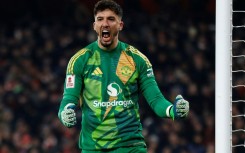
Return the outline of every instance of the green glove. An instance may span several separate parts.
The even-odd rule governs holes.
[[[76,116],[75,109],[76,105],[72,103],[68,103],[64,108],[64,110],[59,114],[62,124],[69,128],[75,126],[77,121],[76,120]]]
[[[170,111],[170,116],[172,117],[173,121],[174,119],[185,118],[188,116],[189,110],[189,102],[184,99],[183,98],[181,95],[177,95],[179,96],[176,96],[176,98],[174,102],[174,104]]]

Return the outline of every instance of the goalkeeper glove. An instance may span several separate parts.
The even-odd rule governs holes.
[[[76,108],[75,104],[71,103],[68,103],[64,108],[60,115],[61,121],[63,124],[64,125],[69,128],[75,126],[76,124],[76,119],[75,106]]]
[[[184,99],[183,98],[181,95],[177,95],[179,96],[176,96],[176,98],[174,102],[174,104],[170,111],[170,115],[173,119],[174,121],[175,117],[177,119],[182,118],[186,118],[188,116],[189,110],[189,102]]]

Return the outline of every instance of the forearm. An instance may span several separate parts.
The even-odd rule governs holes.
[[[58,115],[60,119],[60,117],[61,111],[65,109],[64,108],[68,103],[72,103],[76,105],[78,104],[78,100],[79,100],[76,96],[70,95],[64,95],[62,100],[60,104]]]
[[[172,105],[172,103],[167,100],[162,94],[155,81],[148,81],[147,83],[146,81],[142,87],[142,92],[146,100],[155,113],[160,117],[166,118],[164,117],[170,117],[170,109]]]

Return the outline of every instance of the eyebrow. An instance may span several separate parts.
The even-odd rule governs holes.
[[[114,16],[106,16],[108,17],[101,16],[97,16],[96,19],[99,18],[117,18]]]
[[[112,20],[110,19],[115,19],[116,21],[116,17],[114,16],[109,16],[105,17],[103,16],[100,16],[96,17],[96,20],[98,20],[106,18]]]

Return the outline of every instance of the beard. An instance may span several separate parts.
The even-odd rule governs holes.
[[[118,36],[119,32],[118,30],[117,32],[115,32],[111,34],[110,33],[110,37],[109,40],[105,40],[102,35],[98,36],[100,37],[100,41],[99,39],[101,45],[106,48],[110,48],[113,44],[114,42],[116,37]]]
[[[111,40],[107,42],[105,42],[101,39],[100,38],[100,43],[103,47],[108,48],[113,44],[113,40]]]

